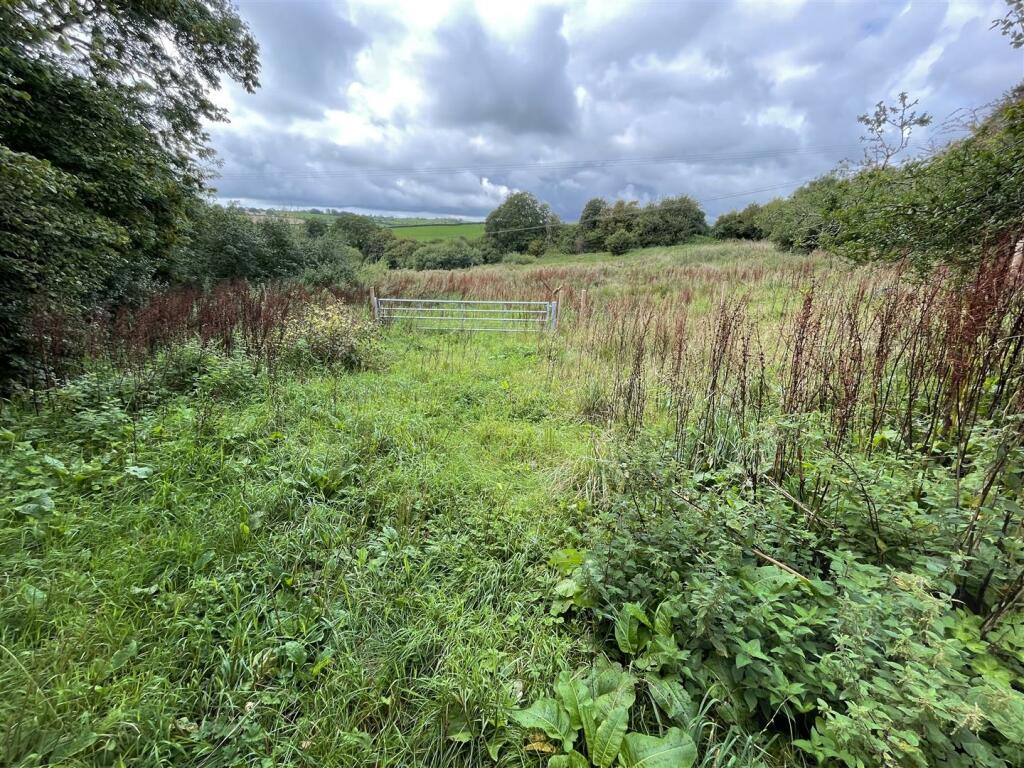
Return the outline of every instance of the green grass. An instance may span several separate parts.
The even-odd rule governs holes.
[[[5,458],[63,466],[50,493],[56,508],[36,528],[4,528],[3,610],[0,721],[6,725],[3,764],[34,764],[30,755],[51,749],[89,763],[106,753],[137,765],[234,765],[268,757],[277,765],[474,764],[485,762],[486,738],[463,743],[460,732],[493,734],[497,719],[588,653],[586,636],[565,632],[541,598],[550,588],[546,556],[572,538],[578,478],[586,472],[598,433],[573,419],[536,343],[503,337],[471,341],[443,336],[388,340],[388,370],[261,383],[255,392],[237,401],[205,402],[180,397],[132,422],[113,410],[7,418],[17,442],[3,449]],[[519,744],[504,748],[502,762],[519,763]]]
[[[480,222],[465,222],[456,224],[438,224],[426,226],[422,225],[412,226],[402,226],[393,224],[388,225],[392,232],[399,237],[424,241],[433,240],[446,240],[461,237],[468,240],[481,239],[484,234],[484,224]]]

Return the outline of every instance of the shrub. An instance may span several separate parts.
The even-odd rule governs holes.
[[[503,251],[491,240],[485,238],[480,240],[474,241],[470,244],[480,253],[481,263],[486,264],[492,264],[501,262],[504,255]]]
[[[367,289],[371,288],[383,282],[388,272],[388,265],[383,261],[371,262],[358,267],[355,273],[355,282],[356,287]]]
[[[727,212],[718,217],[710,234],[717,239],[740,239],[759,240],[764,238],[764,233],[758,223],[761,210],[761,206],[754,203],[741,210]]]
[[[694,236],[706,233],[708,229],[703,211],[695,200],[687,196],[681,196],[665,199],[645,206],[638,215],[633,231],[639,246],[643,247],[676,245],[685,242]]]
[[[303,315],[290,321],[285,328],[282,340],[282,361],[295,367],[321,366],[357,370],[372,367],[379,356],[376,325],[364,315],[341,303],[330,302],[320,305],[311,305]]]
[[[604,248],[608,250],[608,238],[620,230],[630,233],[634,232],[637,225],[638,218],[641,210],[638,201],[629,201],[619,200],[606,209],[598,223],[598,227],[601,234],[600,240]]]
[[[580,215],[578,226],[578,233],[580,245],[583,251],[590,252],[605,250],[603,221],[609,214],[609,204],[601,198],[593,198],[586,203]]]
[[[560,227],[554,238],[553,245],[559,253],[568,254],[575,254],[584,252],[584,241],[579,229],[579,226],[574,224],[567,224]]]
[[[310,239],[315,239],[321,237],[327,233],[329,229],[329,225],[321,218],[309,218],[304,221],[304,226],[306,237]]]
[[[303,284],[313,287],[340,287],[352,285],[355,281],[355,271],[352,264],[346,261],[338,261],[336,262],[328,262],[307,267],[301,274],[300,278]]]
[[[542,238],[535,238],[528,243],[527,253],[536,257],[542,256],[546,250],[546,241]]]
[[[305,247],[307,265],[301,276],[305,284],[318,287],[347,286],[355,284],[356,267],[363,261],[360,252],[333,234],[329,234],[306,242]]]
[[[916,526],[905,542],[890,533],[887,540],[900,543],[880,555],[863,535],[847,535],[861,523],[859,514],[838,515],[826,529],[810,530],[788,492],[763,490],[754,498],[736,489],[742,469],[694,473],[662,447],[641,443],[631,446],[608,505],[597,508],[589,531],[590,551],[563,550],[551,559],[565,577],[554,589],[552,613],[581,610],[597,622],[613,653],[652,681],[677,688],[674,702],[711,696],[719,719],[752,732],[783,732],[818,765],[830,765],[841,754],[846,765],[948,765],[968,753],[971,765],[1019,765],[1023,696],[1012,684],[1022,673],[1019,641],[1009,633],[984,635],[981,618],[968,612],[955,594],[956,563],[947,561],[953,544],[931,539],[950,525]],[[885,469],[898,473],[904,461],[913,475],[914,462],[892,454]],[[837,487],[848,480],[842,467],[832,479]],[[815,465],[810,442],[803,460]],[[909,482],[906,497],[916,493]]]
[[[331,232],[342,238],[360,252],[364,261],[377,261],[385,258],[388,248],[396,238],[393,233],[369,217],[348,213],[339,214],[331,226]]]
[[[635,240],[632,234],[624,229],[619,229],[607,237],[605,243],[608,251],[614,255],[621,255],[635,247]]]
[[[782,249],[807,253],[817,249],[824,230],[829,227],[832,214],[843,206],[845,184],[836,176],[830,174],[815,180],[801,187],[787,200],[775,200],[763,206],[754,221],[762,230],[766,237]]]
[[[385,249],[383,259],[390,268],[416,268],[416,252],[423,247],[424,243],[412,239],[396,237],[390,241]]]
[[[416,269],[453,269],[470,267],[482,263],[482,255],[475,247],[463,238],[448,241],[438,241],[421,247],[415,253]]]

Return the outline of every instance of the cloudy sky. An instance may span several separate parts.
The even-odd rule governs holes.
[[[590,196],[646,200],[683,193],[699,199],[709,215],[784,194],[845,158],[860,158],[858,114],[906,89],[940,122],[956,109],[987,104],[1024,78],[1024,50],[1015,50],[989,25],[1005,8],[1000,1],[829,2],[818,0],[750,0],[532,3],[521,0],[458,2],[349,0],[241,0],[240,10],[261,45],[262,87],[254,96],[230,85],[218,95],[232,122],[211,127],[212,142],[222,161],[217,195],[249,205],[332,207],[407,214],[483,216],[513,190],[528,190],[548,202],[565,220],[574,220]]]

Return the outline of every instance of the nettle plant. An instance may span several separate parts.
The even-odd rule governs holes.
[[[593,669],[574,674],[563,671],[555,686],[555,696],[538,699],[529,708],[512,713],[512,718],[528,732],[527,751],[552,754],[547,764],[551,768],[608,768],[616,763],[625,768],[689,768],[696,760],[697,748],[692,736],[680,726],[686,726],[693,720],[693,705],[686,691],[678,682],[651,676],[643,679],[647,692],[660,713],[671,725],[659,737],[629,730],[631,713],[636,703],[637,678],[617,664],[601,659]]]
[[[805,579],[770,565],[747,564],[738,549],[698,553],[701,543],[692,536],[688,553],[685,542],[647,542],[647,559],[632,549],[628,568],[638,574],[653,562],[676,571],[680,591],[650,611],[638,602],[626,602],[616,609],[605,601],[609,585],[593,586],[595,580],[621,580],[632,589],[642,583],[608,557],[619,546],[586,555],[573,549],[560,552],[551,561],[566,577],[555,586],[554,613],[577,611],[595,613],[614,645],[607,650],[629,664],[626,700],[631,704],[635,674],[643,683],[659,717],[694,731],[694,699],[711,701],[706,713],[719,722],[756,734],[789,736],[791,757],[801,753],[818,765],[999,766],[1020,764],[1024,756],[1024,696],[1015,685],[1024,656],[1024,635],[1015,623],[997,638],[982,636],[980,618],[956,609],[944,580],[872,565],[853,553],[829,553],[829,579]],[[565,723],[552,700],[543,700],[516,718],[524,726],[536,727],[542,714],[555,715],[554,723]],[[606,742],[586,740],[586,753],[594,765],[611,765]],[[543,732],[552,739],[560,732],[567,760],[574,750],[572,733],[552,728]],[[568,681],[559,680],[557,700],[567,712]],[[609,718],[610,697],[596,711],[598,724]],[[593,702],[611,690],[590,684]]]

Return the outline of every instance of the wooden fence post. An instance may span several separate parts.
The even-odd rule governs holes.
[[[379,316],[377,300],[374,289],[371,285],[369,297],[370,305],[374,320],[379,320]]]

